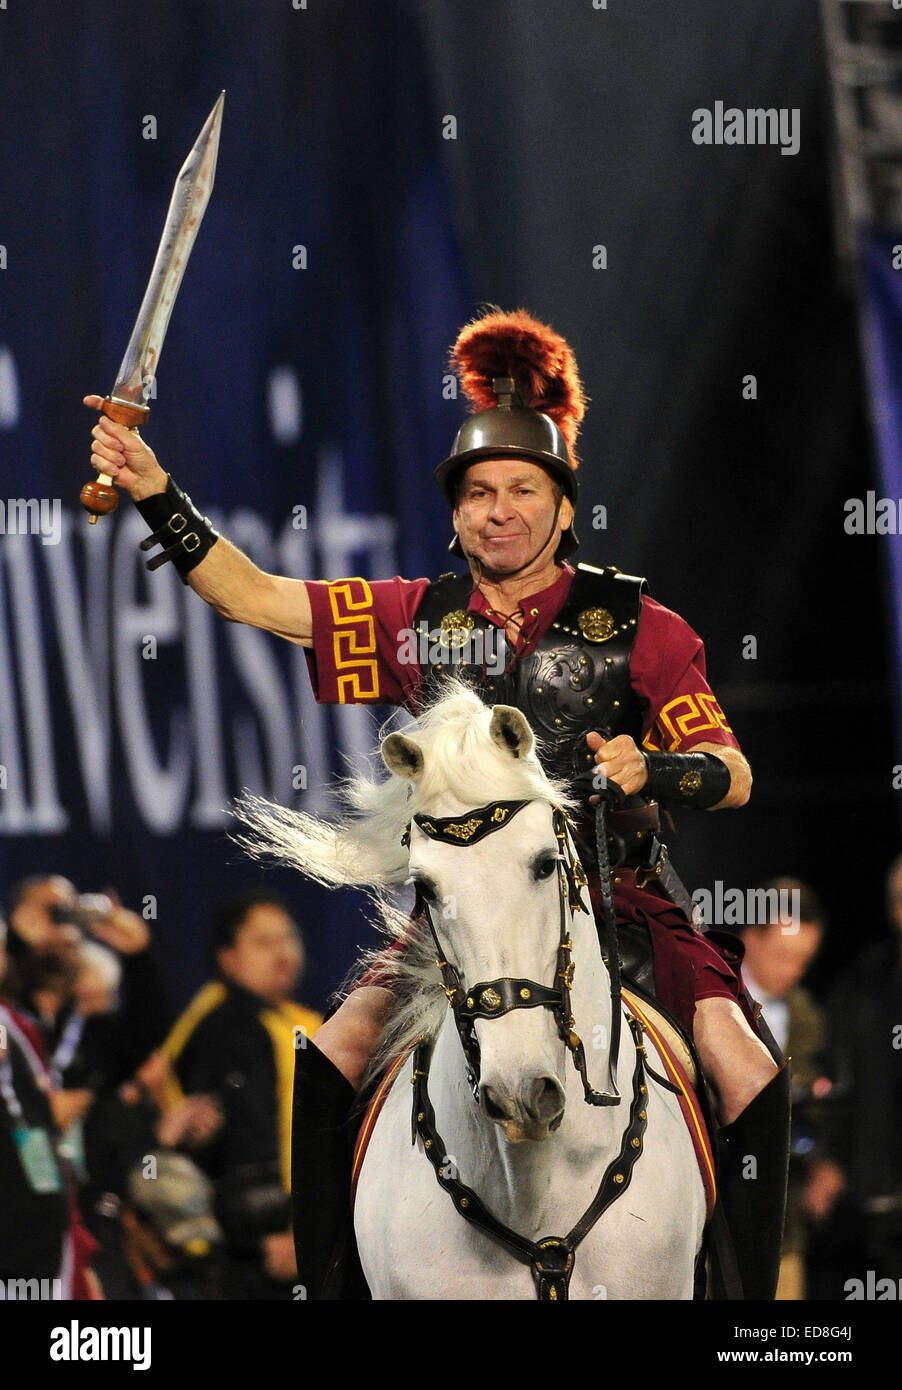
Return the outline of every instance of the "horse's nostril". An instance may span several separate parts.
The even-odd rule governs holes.
[[[524,1099],[524,1109],[530,1118],[543,1125],[547,1125],[559,1120],[563,1112],[565,1100],[565,1096],[560,1084],[551,1077],[537,1078],[531,1085]]]
[[[481,1101],[487,1117],[494,1121],[514,1121],[521,1125],[525,1121],[544,1128],[557,1129],[563,1115],[565,1103],[565,1093],[559,1083],[551,1077],[536,1079],[522,1087],[516,1096],[494,1090],[490,1084],[481,1087]]]
[[[496,1097],[491,1087],[485,1086],[482,1090],[482,1098],[485,1111],[488,1117],[494,1120],[498,1120],[510,1118],[510,1114],[509,1110],[505,1109]]]

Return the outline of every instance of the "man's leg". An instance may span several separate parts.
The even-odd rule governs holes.
[[[739,1006],[734,1000],[722,996],[697,1000],[693,1029],[695,1041],[706,1076],[715,1089],[721,1125],[730,1125],[774,1077],[779,1069],[765,1045],[753,1032]]]
[[[294,1231],[299,1277],[309,1299],[366,1298],[366,1289],[356,1252],[350,1203],[351,1162],[355,1135],[349,1121],[360,1080],[381,1034],[393,1002],[392,992],[377,985],[364,985],[353,990],[305,1048],[296,1052],[292,1142],[292,1194]]]
[[[717,997],[697,1000],[693,1032],[701,1063],[714,1089],[722,1126],[718,1133],[719,1197],[730,1229],[746,1299],[773,1299],[778,1279],[786,1195],[789,1149],[790,1091],[788,1063],[778,1066],[761,1040],[756,1037],[735,1000]],[[725,1297],[723,1286],[715,1281],[715,1297]]]
[[[322,1024],[315,1035],[314,1044],[338,1069],[349,1083],[357,1090],[366,1067],[375,1049],[394,1004],[394,997],[391,991],[378,985],[362,985],[352,991],[333,1015]]]

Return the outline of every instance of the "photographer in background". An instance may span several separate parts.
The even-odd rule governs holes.
[[[62,1148],[43,1043],[35,1026],[15,1008],[7,993],[6,923],[0,918],[0,1193],[0,1281],[39,1280],[39,1297],[90,1300],[102,1297],[101,1288],[90,1266],[96,1252],[96,1244],[82,1223],[75,1198],[75,1181]]]
[[[70,881],[55,875],[36,875],[17,883],[11,898],[9,948],[13,966],[11,990],[19,1007],[34,1020],[45,1041],[55,1085],[70,1097],[61,1116],[62,1127],[86,1110],[94,1093],[115,1087],[131,1076],[164,1036],[171,1018],[151,944],[148,923],[138,914],[123,907],[113,895],[79,895]],[[86,1009],[79,1007],[79,974],[98,973],[99,955],[83,957],[82,945],[93,938],[113,952],[120,970],[111,965],[107,980],[118,974],[120,985],[107,996],[111,1007],[97,1006],[97,999]]]
[[[43,1043],[51,1081],[50,1102],[60,1133],[60,1148],[77,1180],[79,1203],[87,1226],[102,1247],[95,1262],[102,1282],[114,1285],[122,1273],[118,1222],[107,1215],[103,1177],[105,1152],[116,1138],[109,1128],[117,1122],[116,1091],[162,1041],[171,1018],[145,920],[119,903],[114,895],[79,895],[70,880],[50,874],[25,878],[13,890],[10,915],[9,950],[12,963],[9,993],[19,1011],[33,1024]]]

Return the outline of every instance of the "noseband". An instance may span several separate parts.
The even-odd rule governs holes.
[[[571,849],[564,812],[553,811],[554,830],[560,849],[557,859],[561,924],[554,986],[548,987],[528,979],[500,978],[465,988],[455,967],[445,959],[426,899],[418,888],[417,910],[426,917],[436,948],[443,986],[453,1012],[467,1062],[469,1081],[478,1099],[479,1049],[473,1026],[476,1018],[496,1018],[516,1008],[551,1007],[560,1034],[582,1079],[585,1101],[594,1105],[616,1105],[622,1100],[613,1077],[619,1044],[620,982],[602,799],[597,814],[596,831],[599,844],[605,932],[612,996],[612,1018],[608,1092],[596,1092],[588,1082],[584,1047],[576,1031],[570,1002],[573,977],[572,942],[567,930],[567,909],[584,910],[580,889],[586,885],[586,875]],[[631,1103],[619,1150],[603,1172],[595,1196],[581,1218],[565,1236],[532,1240],[507,1227],[486,1207],[477,1193],[458,1178],[437,1128],[428,1089],[432,1043],[424,1040],[415,1049],[413,1064],[412,1140],[420,1139],[436,1175],[462,1217],[531,1269],[539,1301],[567,1300],[577,1249],[609,1206],[628,1188],[636,1162],[642,1153],[647,1122],[647,1094],[646,1051],[639,1022],[628,1019],[635,1047]],[[451,818],[414,816],[414,821],[429,838],[460,846],[475,843],[509,822],[528,801],[498,801]],[[401,840],[410,845],[409,824]]]
[[[452,1010],[467,1064],[467,1079],[477,1100],[480,1081],[480,1053],[474,1027],[476,1019],[494,1019],[519,1008],[549,1007],[553,1012],[561,1038],[570,1053],[582,1082],[585,1102],[594,1105],[617,1105],[621,1099],[614,1077],[616,1058],[613,1046],[609,1051],[609,1089],[600,1093],[589,1083],[584,1045],[576,1030],[571,1004],[571,991],[575,967],[572,957],[572,940],[567,929],[567,911],[586,911],[580,892],[587,884],[586,875],[568,840],[566,816],[561,809],[553,810],[553,828],[559,847],[557,858],[560,912],[560,931],[554,980],[550,987],[526,978],[502,977],[465,987],[455,966],[446,960],[427,901],[418,886],[415,916],[425,916],[437,951],[436,963],[441,973],[443,988]],[[503,800],[465,811],[457,817],[441,818],[416,814],[412,820],[428,838],[461,847],[472,846],[509,823],[522,808],[530,803],[526,800]],[[614,1036],[614,1013],[619,1021],[619,981],[617,977],[617,998],[612,997],[612,1041]],[[401,842],[410,846],[410,827],[408,823]]]

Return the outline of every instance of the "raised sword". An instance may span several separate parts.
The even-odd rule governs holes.
[[[109,418],[132,429],[146,422],[151,409],[147,405],[169,321],[193,244],[213,189],[225,94],[223,90],[214,105],[176,179],[166,219],[146,291],[114,385],[100,410]],[[81,489],[80,501],[91,514],[91,523],[116,509],[120,497],[109,475],[101,473]]]

